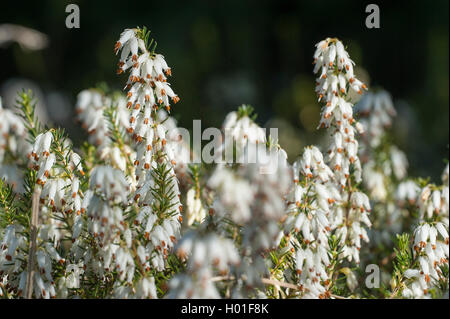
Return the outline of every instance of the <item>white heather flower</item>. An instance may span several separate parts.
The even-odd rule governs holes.
[[[191,156],[191,152],[189,143],[182,138],[186,138],[182,135],[184,129],[178,127],[175,119],[169,116],[165,110],[160,109],[157,114],[158,121],[163,122],[164,126],[167,130],[166,141],[167,143],[165,147],[166,152],[170,153],[169,157],[174,165],[174,167],[177,177],[180,181],[180,184],[186,184],[188,176],[187,169],[187,164],[190,163]]]
[[[448,202],[448,187],[444,186],[439,189],[437,189],[431,185],[428,185],[423,188],[418,200],[420,215],[421,219],[427,218],[431,218],[435,215],[440,215],[447,216],[449,211]]]
[[[187,208],[186,212],[187,216],[187,224],[188,226],[192,225],[195,221],[201,223],[206,216],[206,211],[202,204],[200,199],[196,195],[196,191],[193,187],[187,192],[186,196],[186,200]]]
[[[391,159],[393,172],[397,179],[399,180],[403,179],[406,175],[407,174],[408,162],[405,154],[396,147],[392,146],[390,150]]]
[[[244,147],[248,143],[258,144],[259,143],[263,143],[266,141],[265,132],[262,128],[257,125],[245,112],[231,112],[226,117],[222,127],[226,135],[228,131],[229,133],[238,144],[240,147]],[[246,108],[243,105],[242,108]]]
[[[26,138],[27,131],[26,131],[23,119],[17,115],[11,110],[3,108],[1,96],[0,98],[0,174],[0,178],[4,179],[8,184],[12,185],[15,191],[19,193],[23,192],[23,187],[22,174],[18,166],[20,160],[24,161],[27,159],[21,158],[22,157],[30,152],[31,147]],[[13,162],[4,157],[8,152],[15,158],[20,159],[19,162]]]
[[[413,181],[411,180],[406,180],[398,185],[395,196],[397,201],[399,201],[402,205],[406,202],[408,202],[413,205],[416,201],[421,191],[420,187]]]
[[[251,212],[249,207],[253,201],[253,194],[251,185],[246,180],[234,175],[231,171],[224,169],[216,169],[208,182],[210,187],[219,191],[223,194],[221,202],[216,202],[215,206],[216,210],[225,212],[229,211],[232,215],[233,220],[239,223],[248,221],[251,217]]]
[[[370,197],[375,200],[379,201],[383,201],[387,198],[387,193],[385,175],[381,172],[376,169],[376,162],[370,161],[364,165],[363,170],[363,179],[365,184],[367,188],[370,192]]]
[[[126,108],[126,100],[121,97],[113,99],[104,95],[98,89],[92,89],[88,90],[84,90],[78,94],[76,106],[77,119],[81,122],[81,126],[89,133],[89,142],[97,146],[98,148],[98,153],[105,157],[106,157],[105,151],[108,155],[109,150],[104,149],[111,145],[111,140],[109,134],[108,122],[104,115],[105,110],[113,105],[116,107],[115,116],[116,125],[124,130],[128,127],[128,112]]]
[[[354,272],[353,271],[349,271],[346,276],[346,283],[351,292],[353,292],[358,286],[358,281],[356,276]]]
[[[149,298],[153,299],[157,299],[157,293],[156,288],[155,281],[153,277],[148,278],[145,277],[141,279],[137,285],[137,289],[136,296],[138,298],[145,299]]]
[[[191,231],[184,236],[177,246],[176,251],[179,258],[183,260],[187,260],[187,271],[188,277],[184,274],[177,275],[170,281],[171,290],[169,293],[169,298],[220,298],[219,293],[212,280],[214,272],[213,268],[218,269],[219,273],[224,275],[229,273],[230,267],[235,266],[241,261],[233,242],[229,239],[222,238],[213,233],[209,233],[203,236],[198,233]]]
[[[68,264],[66,268],[66,272],[67,276],[66,283],[67,288],[76,289],[80,287],[80,277],[84,272],[83,267],[77,264]]]
[[[355,107],[356,110],[362,118],[360,122],[364,128],[364,138],[367,139],[367,143],[373,148],[379,145],[386,129],[392,125],[392,119],[397,115],[390,95],[387,91],[381,90],[375,93],[369,92],[365,93]]]
[[[81,156],[74,152],[71,153],[70,162],[72,170],[77,169],[84,177],[84,173],[83,168],[81,162]]]
[[[444,185],[448,187],[449,185],[449,164],[447,164],[443,172],[441,177]]]
[[[102,194],[109,200],[115,200],[123,202],[127,201],[126,195],[129,189],[129,186],[122,171],[112,168],[108,166],[98,166],[93,169],[91,176],[90,185],[92,190],[98,190]]]

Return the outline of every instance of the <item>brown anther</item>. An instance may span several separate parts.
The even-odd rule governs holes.
[[[121,43],[119,41],[117,42],[116,42],[114,47],[114,51],[116,54],[121,47]]]
[[[180,98],[178,96],[174,96],[172,99],[175,104],[179,102],[180,100]]]

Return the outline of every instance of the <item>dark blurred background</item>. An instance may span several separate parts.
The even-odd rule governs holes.
[[[83,1],[42,0],[38,1],[10,1],[1,3],[0,24],[16,24],[37,30],[47,35],[48,43],[43,50],[31,50],[16,42],[0,45],[0,92],[4,97],[4,104],[13,99],[12,92],[25,86],[35,88],[42,103],[47,110],[49,121],[66,128],[76,144],[85,138],[85,133],[75,124],[73,108],[78,92],[104,81],[112,88],[121,89],[126,80],[125,76],[117,76],[115,72],[118,59],[113,53],[114,44],[124,28],[147,25],[158,43],[157,51],[164,55],[173,72],[170,82],[182,101],[174,107],[173,114],[181,126],[192,129],[192,119],[202,119],[202,127],[220,126],[226,114],[242,103],[252,104],[258,114],[258,122],[268,127],[279,127],[280,142],[287,150],[290,157],[295,157],[306,144],[316,143],[321,135],[316,129],[320,108],[314,93],[314,76],[312,72],[312,56],[317,42],[327,37],[339,37],[347,46],[351,57],[359,67],[356,73],[372,87],[382,87],[392,94],[399,114],[393,128],[396,142],[408,155],[413,175],[430,175],[436,182],[444,166],[443,159],[448,157],[449,115],[449,20],[448,1],[256,1]],[[70,3],[78,3],[81,14],[81,29],[69,29],[65,28],[66,6]],[[380,6],[381,29],[367,29],[365,8],[371,2]]]

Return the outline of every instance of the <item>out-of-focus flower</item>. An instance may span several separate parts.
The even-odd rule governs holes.
[[[0,27],[0,47],[4,47],[12,42],[17,42],[22,48],[30,50],[41,50],[47,47],[49,42],[48,36],[45,34],[36,30],[19,25],[11,24],[2,24]]]

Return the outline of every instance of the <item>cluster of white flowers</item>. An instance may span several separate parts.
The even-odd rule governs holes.
[[[125,213],[123,207],[128,203],[129,185],[122,171],[108,166],[96,166],[93,170],[90,177],[90,188],[86,193],[83,205],[86,211],[86,218],[81,217],[75,221],[72,251],[75,257],[75,261],[84,265],[86,273],[95,273],[101,280],[105,280],[113,271],[117,271],[118,277],[114,287],[114,296],[122,298],[128,298],[133,295],[132,291],[133,285],[135,270],[135,263],[133,251],[133,237],[132,230],[125,221]],[[87,229],[92,242],[82,240],[84,236],[80,236],[80,231],[75,232],[75,229],[83,229],[83,222],[87,222]]]
[[[237,157],[243,156],[247,160],[237,167],[230,165],[217,165],[206,183],[213,194],[209,217],[205,220],[206,210],[195,187],[188,191],[187,205],[188,217],[192,220],[203,221],[195,231],[187,232],[177,247],[177,254],[182,260],[187,259],[187,272],[175,277],[170,284],[173,290],[169,293],[169,297],[216,298],[220,296],[216,285],[226,286],[229,296],[234,297],[250,296],[255,292],[252,288],[262,286],[261,278],[268,274],[268,269],[263,256],[271,249],[275,247],[279,233],[278,221],[283,217],[285,208],[284,196],[287,192],[290,178],[285,152],[277,147],[266,148],[264,131],[250,119],[251,109],[246,106],[228,115],[223,126],[224,130],[232,130],[231,142],[238,145],[239,151],[235,149]],[[237,228],[241,243],[236,247],[226,230],[217,228],[227,228],[223,220],[230,220]],[[226,278],[214,280],[216,274]],[[230,281],[231,285],[222,283],[221,280]],[[221,150],[225,148],[224,141]]]
[[[266,134],[264,130],[255,123],[249,115],[253,112],[253,107],[246,105],[242,105],[238,111],[229,112],[225,119],[222,126],[225,136],[225,140],[222,144],[220,150],[226,154],[230,154],[235,150],[237,158],[242,155],[247,144],[262,144],[266,142]]]
[[[166,136],[166,143],[165,148],[171,156],[171,161],[174,166],[174,170],[181,185],[186,184],[188,179],[187,172],[188,168],[187,165],[191,159],[191,153],[190,146],[185,138],[188,137],[183,135],[184,132],[182,128],[178,127],[176,121],[173,117],[169,116],[167,112],[163,109],[158,109],[157,116],[158,122],[162,123],[167,131]]]
[[[28,249],[28,243],[27,239],[23,234],[26,230],[20,225],[13,224],[6,228],[0,249],[0,277],[3,280],[7,279],[10,289],[16,291],[18,296],[24,296],[28,272],[26,268],[26,253]],[[34,283],[33,287],[34,295],[45,299],[56,297],[55,277],[53,277],[55,264],[64,265],[66,260],[62,258],[53,244],[49,242],[45,232],[41,230],[38,234],[39,247],[36,252],[36,263],[32,266],[38,270],[34,274]]]
[[[327,286],[329,282],[328,267],[330,266],[328,237],[333,226],[330,220],[334,202],[341,202],[341,196],[335,184],[330,181],[334,175],[330,168],[324,162],[323,155],[316,146],[305,147],[302,157],[295,162],[293,168],[294,185],[287,199],[288,201],[287,217],[283,223],[284,232],[288,239],[287,247],[295,261],[295,272],[291,277],[296,278],[295,282],[300,288],[296,296],[304,298],[327,298]]]
[[[116,108],[115,121],[117,126],[124,128],[128,126],[129,111],[126,108],[126,99],[119,95],[112,98],[104,94],[98,89],[87,89],[79,93],[77,99],[76,108],[77,118],[80,122],[83,129],[87,131],[89,135],[89,142],[98,147],[97,151],[103,159],[108,154],[117,152],[110,149],[111,147],[111,140],[109,134],[108,122],[104,115],[106,109],[114,105]],[[116,160],[116,162],[122,163],[124,160]]]
[[[16,158],[28,153],[31,146],[25,139],[27,132],[22,119],[11,110],[3,108],[2,100],[0,96],[0,173],[0,177],[13,186],[14,190],[20,193],[23,192],[22,175],[15,162],[11,159],[5,158],[6,152],[9,152]]]
[[[149,51],[144,40],[145,32],[140,29],[127,29],[122,34],[115,48],[116,53],[121,50],[118,74],[131,68],[127,84],[127,106],[131,111],[126,129],[133,139],[136,155],[131,158],[135,167],[137,186],[135,191],[131,195],[137,206],[137,213],[134,223],[137,234],[142,235],[146,244],[139,246],[137,250],[140,254],[139,258],[146,269],[150,269],[149,264],[157,271],[163,271],[166,266],[166,260],[170,251],[180,236],[180,230],[182,206],[180,199],[179,183],[175,171],[177,160],[181,163],[185,160],[186,153],[179,153],[178,137],[174,121],[158,112],[158,107],[163,105],[170,111],[169,96],[175,104],[179,99],[172,90],[164,73],[171,76],[171,70],[167,65],[163,56]],[[167,128],[163,122],[167,120],[172,126],[170,132],[170,143],[168,143]]]
[[[187,273],[175,277],[170,283],[171,290],[167,298],[220,298],[220,294],[215,285],[213,275],[216,272],[223,276],[228,275],[230,271],[230,266],[236,266],[240,263],[240,258],[232,240],[225,238],[213,233],[202,234],[202,229],[197,229],[186,234],[182,239],[177,247],[176,253],[181,260],[187,260]]]
[[[176,103],[180,100],[173,91],[167,81],[166,75],[171,75],[171,71],[162,55],[151,52],[147,49],[146,44],[142,38],[142,30],[138,29],[125,29],[115,47],[116,54],[121,50],[121,56],[119,64],[118,75],[131,67],[130,74],[126,86],[127,92],[127,107],[132,109],[129,128],[130,133],[135,133],[134,138],[139,140],[145,137],[151,141],[153,138],[142,134],[149,131],[146,127],[153,126],[151,115],[153,109],[158,108],[158,105],[163,105],[170,111],[169,97]]]
[[[386,130],[392,125],[396,112],[390,95],[386,90],[381,90],[374,93],[370,92],[364,94],[361,100],[356,104],[355,109],[361,117],[360,123],[363,127],[362,142],[360,152],[364,165],[363,169],[364,181],[367,187],[371,192],[371,198],[382,201],[384,200],[387,192],[385,185],[390,183],[383,181],[383,176],[389,176],[393,175],[399,182],[407,176],[408,162],[405,154],[394,145],[383,145],[386,149],[379,150],[379,146],[386,135]],[[376,162],[381,157],[383,163]],[[382,154],[372,154],[377,152]]]
[[[374,248],[381,243],[392,245],[392,235],[402,232],[404,214],[408,214],[407,210],[400,204],[404,198],[397,198],[396,194],[403,196],[410,195],[413,190],[409,184],[401,184],[407,176],[408,162],[405,154],[395,146],[386,141],[387,130],[392,124],[396,112],[390,94],[384,90],[365,93],[361,100],[356,104],[355,108],[361,118],[360,122],[363,128],[362,141],[360,149],[360,155],[363,166],[363,184],[372,202],[375,213],[372,218],[374,226],[369,235]]]
[[[179,102],[179,97],[174,93],[169,84],[166,77],[171,75],[171,70],[168,66],[163,56],[149,51],[143,38],[145,35],[141,29],[128,29],[124,30],[115,46],[115,52],[117,53],[122,50],[117,73],[120,74],[130,68],[132,69],[127,83],[128,93],[128,108],[141,109],[152,108],[158,104],[170,107],[169,98],[175,103]],[[146,114],[148,119],[150,115],[150,109]]]
[[[133,70],[129,78],[128,99],[118,94],[107,95],[100,89],[85,90],[79,94],[77,104],[78,118],[89,134],[89,141],[98,148],[92,158],[87,158],[90,164],[86,173],[83,169],[80,156],[72,150],[73,146],[59,131],[52,129],[36,135],[35,140],[29,151],[29,168],[35,171],[35,189],[41,189],[36,254],[37,270],[33,279],[35,297],[74,297],[80,294],[86,295],[89,284],[83,278],[95,277],[99,286],[111,285],[104,292],[104,297],[131,298],[158,298],[154,274],[165,270],[168,264],[167,259],[180,235],[182,203],[175,168],[184,174],[190,154],[188,147],[179,140],[176,123],[164,113],[158,111],[157,104],[165,103],[168,111],[167,95],[176,103],[179,99],[173,93],[163,74],[162,69],[169,75],[170,71],[162,56],[147,52],[138,29],[125,31],[122,35],[116,50],[122,49],[121,70],[125,70],[124,64],[133,61]],[[9,287],[20,295],[25,288],[28,270],[26,264],[29,242],[21,222],[7,226],[3,232],[0,259],[1,280],[8,280]],[[133,92],[139,96],[135,103],[141,102],[143,90],[146,94],[142,110],[134,103],[132,113],[126,109],[133,99]],[[8,126],[1,129],[16,130],[23,123],[21,119],[14,125],[9,123],[13,118],[8,114]],[[138,41],[142,54],[137,60],[134,46]],[[63,271],[55,270],[55,263],[61,264]],[[162,121],[172,129],[168,135]],[[65,239],[71,239],[71,244],[62,244]],[[135,72],[144,72],[137,80]]]
[[[162,55],[149,51],[144,40],[145,32],[140,29],[125,29],[115,47],[115,53],[121,52],[118,74],[132,68],[126,85],[127,93],[127,107],[131,109],[127,131],[132,137],[136,144],[136,155],[133,162],[136,167],[136,178],[138,182],[138,188],[136,195],[140,196],[143,190],[148,190],[151,185],[149,170],[155,165],[157,160],[163,160],[172,170],[176,163],[173,146],[168,147],[166,138],[167,128],[162,122],[161,116],[157,113],[159,106],[164,106],[170,111],[169,97],[176,104],[180,98],[173,92],[165,76],[171,75],[171,71]]]
[[[419,199],[420,219],[432,219],[434,214],[444,217],[448,215],[449,209],[449,191],[448,184],[444,184],[441,189],[428,185],[422,189]]]
[[[81,213],[81,203],[82,193],[79,187],[80,183],[78,178],[84,175],[80,156],[72,150],[69,140],[60,140],[60,136],[51,131],[47,131],[37,135],[28,156],[30,160],[30,167],[36,171],[36,187],[41,189],[40,196],[41,210],[39,218],[42,224],[37,233],[36,265],[31,266],[37,269],[33,279],[35,296],[45,298],[56,297],[57,291],[55,286],[56,278],[54,278],[54,263],[65,266],[66,260],[58,253],[63,249],[62,240],[68,233],[67,226],[73,223]],[[29,250],[29,240],[25,235],[24,226],[19,223],[8,225],[2,245],[3,249],[0,260],[0,268],[8,277],[11,287],[16,290],[19,295],[23,293],[28,272],[25,255]]]
[[[242,226],[242,238],[240,247],[241,263],[235,269],[237,284],[233,292],[234,297],[251,295],[255,291],[247,289],[261,286],[261,278],[269,273],[263,256],[276,246],[280,233],[278,224],[285,214],[285,197],[289,190],[291,176],[285,153],[281,148],[269,145],[268,147],[263,143],[251,143],[248,135],[236,134],[235,144],[246,142],[241,156],[246,156],[246,162],[234,168],[218,165],[207,183],[216,193],[215,201],[212,206],[214,213],[222,216],[226,216],[238,225]],[[242,123],[249,123],[249,119],[245,120],[241,119]],[[249,129],[258,132],[260,127]],[[254,141],[263,141],[262,136]],[[242,116],[249,117],[248,113]]]
[[[420,195],[421,190],[417,183],[412,180],[404,180],[406,181],[400,183],[397,188],[395,195],[395,197],[397,201],[400,206],[403,206],[407,204],[413,205],[416,203],[419,193]]]
[[[361,179],[361,169],[358,154],[358,143],[355,137],[356,132],[355,125],[355,121],[353,117],[353,105],[348,97],[348,90],[352,89],[362,95],[362,89],[368,89],[365,85],[354,76],[353,69],[354,62],[349,57],[342,44],[339,40],[327,38],[316,45],[317,49],[314,55],[314,61],[315,65],[314,72],[316,74],[321,70],[320,76],[317,80],[316,92],[320,101],[325,100],[326,105],[322,108],[321,119],[319,127],[324,128],[328,128],[332,127],[332,142],[328,151],[328,161],[330,165],[335,171],[336,180],[340,183],[341,187],[345,187],[350,174],[350,167],[352,163],[355,171],[355,178],[358,183]]]
[[[222,126],[224,138],[215,145],[215,156],[233,156],[233,161],[218,161],[212,165],[187,165],[194,156],[183,130],[170,115],[171,104],[180,101],[167,81],[172,72],[162,55],[158,54],[146,28],[124,29],[113,51],[120,56],[117,74],[129,72],[124,94],[99,87],[79,92],[76,105],[77,118],[90,137],[78,152],[60,129],[42,129],[34,116],[32,98],[23,92],[18,103],[23,114],[0,108],[0,297],[28,297],[30,279],[34,298],[159,298],[336,298],[339,290],[345,295],[360,296],[365,292],[352,268],[357,264],[389,259],[384,245],[389,253],[393,235],[408,231],[416,209],[420,216],[414,223],[412,255],[397,250],[392,296],[408,298],[432,298],[448,279],[449,237],[449,165],[442,175],[443,185],[426,184],[407,177],[408,162],[404,153],[388,142],[386,128],[392,125],[396,113],[390,95],[385,91],[365,94],[356,107],[362,119],[357,124],[353,111],[355,101],[367,88],[354,74],[354,64],[341,41],[331,37],[318,43],[314,55],[314,73],[318,75],[315,91],[323,104],[319,126],[329,131],[331,143],[323,153],[315,146],[305,147],[300,157],[290,166],[285,151],[255,121],[252,106],[245,105],[227,115]],[[360,250],[370,237],[371,253],[360,256]],[[399,247],[407,246],[408,235],[401,235]],[[361,148],[357,139],[357,133],[362,135]],[[383,289],[376,292],[385,296],[387,292]],[[347,289],[341,283],[345,275]]]
[[[314,56],[314,73],[321,73],[316,82],[316,92],[320,101],[324,100],[325,104],[321,113],[321,119],[319,127],[329,129],[332,135],[331,144],[328,149],[326,163],[334,172],[334,180],[339,189],[342,200],[335,208],[332,217],[332,223],[337,226],[336,234],[342,238],[344,256],[359,263],[359,251],[361,247],[361,239],[368,241],[364,224],[369,228],[371,224],[367,214],[371,211],[369,201],[366,195],[353,187],[351,174],[357,184],[362,181],[362,172],[361,165],[358,155],[358,142],[355,137],[358,129],[362,133],[362,126],[354,121],[352,101],[349,96],[350,90],[362,95],[362,90],[367,89],[366,85],[356,78],[353,71],[354,62],[350,59],[341,42],[334,38],[328,38],[317,44]]]
[[[445,279],[442,266],[448,269],[449,251],[449,195],[448,172],[448,164],[442,177],[443,181],[443,185],[439,187],[430,184],[425,186],[418,198],[420,213],[420,218],[419,225],[415,228],[413,236],[413,246],[414,262],[413,267],[405,271],[404,275],[407,279],[406,287],[402,291],[403,296],[407,298],[431,298],[430,292],[434,287],[438,286],[441,279],[447,280],[448,286],[448,278]]]
[[[382,90],[375,92],[366,92],[355,107],[357,112],[359,113],[362,118],[360,122],[364,127],[363,140],[367,141],[371,148],[379,146],[387,128],[391,127],[393,117],[395,117],[397,113],[394,107],[390,94],[386,90]]]

